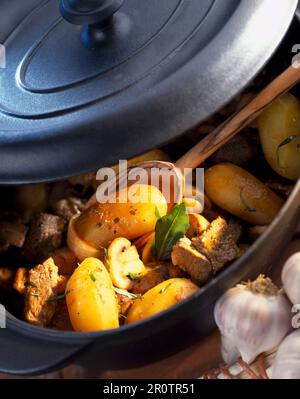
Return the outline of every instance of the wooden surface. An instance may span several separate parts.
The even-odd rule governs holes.
[[[220,338],[218,332],[216,331],[195,345],[173,356],[156,363],[141,368],[128,370],[117,371],[93,372],[85,370],[78,366],[72,365],[58,372],[43,375],[35,378],[45,378],[49,379],[56,378],[69,378],[73,379],[90,378],[110,378],[108,379],[122,378],[126,379],[133,378],[150,378],[170,378],[174,379],[185,378],[196,378],[215,367],[221,362],[220,351]],[[283,262],[293,253],[300,250],[300,225],[299,225],[294,239],[283,254],[278,253],[278,264],[274,269],[272,277],[277,283],[280,281],[280,274]],[[0,374],[0,379],[11,378],[15,377]]]

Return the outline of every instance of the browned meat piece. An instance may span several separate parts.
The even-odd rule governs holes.
[[[60,200],[53,204],[52,208],[55,215],[59,216],[63,219],[65,223],[65,227],[67,227],[69,222],[71,218],[80,214],[84,208],[85,202],[79,198],[75,197],[68,197],[70,198],[65,198]]]
[[[136,294],[143,294],[155,286],[168,279],[169,277],[169,270],[167,264],[162,263],[160,264],[147,264],[147,272],[142,275],[135,280],[131,291]]]
[[[238,165],[242,165],[248,162],[252,159],[257,155],[257,146],[247,135],[243,134],[241,135],[237,135],[226,144],[221,147],[213,156],[212,154],[211,160],[213,164],[217,164],[223,162],[232,162]]]
[[[8,268],[0,268],[0,288],[5,289],[11,289],[13,285],[13,278],[14,274],[12,270]]]
[[[171,263],[168,263],[167,265],[169,273],[169,278],[182,278],[187,277],[187,273],[182,270],[182,269],[175,265]]]
[[[193,248],[189,239],[186,238],[179,240],[172,250],[171,257],[173,264],[177,266],[190,275],[193,281],[195,281],[198,285],[202,285],[207,282],[210,278],[212,274],[212,267],[210,262],[206,256],[202,253]]]
[[[59,294],[63,294],[65,293],[67,284],[70,277],[71,276],[64,275],[60,275],[59,278],[57,288],[57,293]]]
[[[69,316],[68,310],[65,299],[57,300],[57,304],[55,312],[50,325],[49,327],[55,329],[65,331],[71,331],[73,330]]]
[[[54,262],[59,269],[59,274],[67,275],[71,275],[77,267],[78,265],[78,261],[73,252],[67,248],[62,248],[57,250],[49,255],[53,258]]]
[[[93,172],[89,173],[73,177],[67,180],[73,186],[81,186],[82,188],[82,190],[81,191],[83,195],[89,188],[94,188],[95,183],[96,179],[96,173]]]
[[[28,269],[26,268],[18,268],[15,275],[14,282],[13,286],[15,290],[19,292],[20,294],[24,294],[26,289],[26,283],[28,279]]]
[[[121,316],[121,318],[125,316],[125,318],[127,314],[134,301],[134,300],[125,295],[119,294],[117,294],[118,305],[119,309],[119,313]]]
[[[192,240],[193,244],[197,250],[204,253],[210,261],[212,265],[214,273],[218,272],[225,264],[237,258],[242,254],[236,242],[239,238],[241,234],[241,228],[237,222],[233,221],[227,223],[225,219],[219,217],[212,222],[210,228],[203,233],[201,237]]]
[[[16,215],[12,214],[5,214],[0,217],[0,240],[2,244],[1,247],[7,249],[11,246],[19,248],[23,247],[25,241],[26,235],[28,229],[19,219]]]
[[[34,218],[31,223],[25,242],[24,247],[23,254],[26,259],[35,261],[40,262],[44,261],[49,255],[51,253],[62,245],[62,236],[64,228],[64,223],[63,219],[55,215],[41,213]]]
[[[44,327],[47,327],[50,323],[55,313],[58,301],[52,300],[54,296],[58,294],[58,287],[59,281],[58,268],[54,263],[52,258],[48,258],[44,263],[37,266],[30,270],[28,274],[28,283],[25,292],[25,319],[30,323]]]
[[[209,221],[205,219],[202,215],[192,213],[190,214],[189,215],[189,228],[186,234],[186,236],[190,239],[199,236],[206,230],[210,227],[210,225]]]

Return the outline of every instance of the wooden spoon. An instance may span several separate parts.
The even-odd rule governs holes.
[[[210,156],[237,134],[239,132],[253,121],[277,98],[289,90],[300,81],[300,68],[297,68],[290,66],[257,95],[252,101],[241,110],[229,118],[222,124],[203,139],[176,162],[176,166],[182,170],[185,168],[195,168],[205,161]]]
[[[174,164],[162,161],[149,161],[137,164],[128,169],[128,171],[137,167],[141,167],[149,171],[154,167],[159,168],[164,168],[168,170],[175,169],[177,177],[181,178],[184,168],[190,168],[194,169],[200,165],[215,152],[260,115],[264,110],[268,106],[277,98],[289,90],[300,81],[300,69],[290,66],[257,95],[253,100],[242,109],[228,119],[216,129],[210,133],[183,156]],[[179,189],[177,197],[173,199],[173,203],[181,203],[183,191],[182,186]],[[86,205],[86,208],[96,203],[96,195],[93,195]],[[127,176],[123,173],[117,176],[117,181],[121,183]]]

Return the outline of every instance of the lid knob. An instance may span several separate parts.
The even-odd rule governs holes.
[[[60,12],[65,20],[72,24],[78,25],[82,25],[83,27],[81,38],[82,41],[85,46],[93,48],[99,44],[102,40],[104,35],[103,30],[111,24],[114,13],[122,6],[124,0],[60,0]]]

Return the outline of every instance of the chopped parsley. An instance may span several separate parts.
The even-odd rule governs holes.
[[[45,301],[47,302],[52,302],[60,300],[65,298],[66,296],[70,291],[68,291],[62,294],[54,295],[50,297]]]
[[[93,282],[96,282],[97,280],[94,274],[90,271],[88,271],[88,274],[90,278]]]
[[[159,294],[161,294],[165,292],[172,284],[173,283],[169,283],[169,284],[163,287],[159,292]]]
[[[251,208],[248,204],[246,200],[242,191],[240,191],[240,198],[241,202],[243,205],[246,211],[247,210],[249,212],[256,212],[256,209],[255,208]]]
[[[285,146],[289,144],[295,140],[296,140],[297,136],[295,135],[290,135],[285,139],[278,145],[276,155],[277,153],[277,162],[280,167],[280,149]],[[299,145],[297,145],[297,148],[299,148]]]
[[[137,279],[138,278],[138,274],[134,273],[129,273],[127,277],[131,280],[133,281]]]
[[[30,287],[37,288],[37,287],[33,282],[29,281],[25,281],[24,286],[26,287]]]

